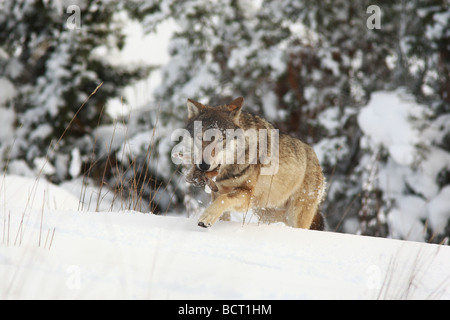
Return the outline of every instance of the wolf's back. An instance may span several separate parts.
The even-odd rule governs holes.
[[[268,121],[256,115],[246,112],[242,112],[239,118],[239,121],[241,126],[243,130],[252,129],[268,129],[266,130],[274,129],[274,126]]]

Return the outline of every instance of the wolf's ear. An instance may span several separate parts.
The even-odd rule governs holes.
[[[234,119],[236,124],[239,125],[239,117],[244,103],[244,99],[243,97],[239,97],[235,99],[227,106],[229,111],[231,111],[231,115],[232,115]]]
[[[228,105],[228,109],[231,111],[236,111],[241,109],[243,105],[244,101],[244,99],[243,97],[239,97],[235,99]]]
[[[200,112],[202,110],[206,108],[204,105],[196,101],[189,99],[187,101],[188,115],[188,119],[191,119],[197,116]]]

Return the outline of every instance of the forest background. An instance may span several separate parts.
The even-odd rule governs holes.
[[[160,214],[167,213],[190,215],[202,211],[207,204],[203,190],[191,187],[184,182],[183,169],[171,162],[171,151],[176,142],[170,140],[171,131],[184,126],[187,114],[185,103],[188,98],[215,105],[225,103],[238,96],[244,96],[246,110],[264,116],[280,129],[312,145],[317,153],[328,181],[328,194],[322,210],[332,231],[441,243],[449,240],[450,225],[450,9],[448,1],[380,1],[244,0],[210,1],[203,0],[125,1],[5,0],[0,2],[0,169],[3,174],[43,178],[69,189],[80,185],[83,206],[94,204],[96,210],[129,209]],[[148,35],[160,33],[163,26],[171,25],[170,40],[166,48],[157,43],[135,48],[145,59],[135,62],[117,58],[126,49],[127,37],[125,25],[135,23]],[[124,90],[133,86],[145,98],[132,101]],[[160,79],[151,89],[141,85],[156,75]],[[161,65],[150,63],[152,56],[166,56]],[[96,190],[95,201],[86,190]],[[109,198],[108,207],[100,202]]]

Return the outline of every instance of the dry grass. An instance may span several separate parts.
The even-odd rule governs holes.
[[[440,299],[445,292],[450,282],[450,276],[443,278],[439,285],[433,288],[429,287],[427,276],[427,272],[434,263],[441,247],[437,246],[435,251],[429,250],[425,252],[420,248],[416,251],[412,252],[408,252],[400,248],[397,253],[391,256],[383,279],[377,295],[377,300],[413,300],[417,299],[434,300]],[[400,265],[399,261],[403,260],[398,257],[409,255],[410,258],[403,261],[411,261],[408,263]],[[418,292],[424,292],[424,288],[428,288],[429,294],[426,296],[418,296]]]
[[[31,190],[28,190],[28,196],[25,205],[21,204],[19,205],[23,207],[18,226],[14,237],[14,233],[11,229],[11,212],[10,210],[6,216],[6,204],[4,204],[3,213],[4,211],[3,221],[2,243],[8,246],[12,244],[15,246],[21,246],[26,232],[26,219],[29,218],[36,195],[38,184],[49,161],[49,154],[55,151],[66,134],[72,124],[80,112],[85,106],[92,96],[100,89],[103,84],[102,81],[86,99],[78,109],[70,121],[61,135],[53,146],[49,146],[45,160],[38,172]],[[44,207],[46,195],[44,190],[40,219],[39,234],[37,241],[38,247],[50,249],[52,245],[56,230],[54,227],[47,230],[43,230],[44,220]],[[8,167],[10,160],[10,153],[6,159],[6,164],[3,173],[3,178],[0,184],[0,194],[2,191],[6,200],[6,190],[7,186],[5,184]],[[45,242],[44,242],[43,238],[46,231]],[[14,240],[12,243],[12,236],[13,236]],[[15,140],[13,144],[14,147]]]
[[[99,155],[99,138],[96,134],[93,138],[93,146],[89,162],[84,164],[85,168],[81,176],[78,211],[111,211],[130,210],[154,213],[158,205],[156,196],[159,192],[169,194],[171,204],[178,185],[173,183],[178,171],[174,170],[168,180],[163,183],[151,175],[150,164],[156,164],[159,159],[155,156],[157,139],[156,133],[159,121],[159,112],[151,134],[147,150],[139,155],[119,154],[118,150],[113,149],[113,140],[117,138],[116,131],[119,125],[125,129],[124,140],[122,144],[125,148],[131,149],[130,140],[127,123],[129,123],[131,112],[127,119],[113,123],[113,130],[109,143],[105,143],[106,155]],[[11,212],[6,213],[6,206],[2,209],[5,213],[3,218],[2,239],[2,244],[21,246],[26,232],[27,220],[35,202],[37,189],[40,181],[50,160],[50,156],[56,150],[81,111],[85,107],[92,96],[96,94],[104,83],[100,83],[86,99],[78,109],[58,139],[48,147],[47,155],[42,165],[39,169],[32,188],[28,192],[28,196],[25,204],[19,204],[23,208],[18,221],[17,230],[12,230]],[[37,243],[38,247],[51,248],[56,229],[45,229],[45,210],[43,204],[40,213],[40,222]],[[0,182],[0,192],[6,193],[5,179],[10,159],[8,155],[3,174],[3,178]],[[104,110],[102,110],[97,123],[99,129]],[[44,193],[42,196],[44,199],[49,196]]]
[[[83,188],[80,195],[80,210],[88,209],[98,211],[105,210],[104,202],[109,205],[108,211],[128,210],[154,213],[158,206],[156,196],[160,193],[169,193],[172,200],[175,195],[176,187],[174,191],[169,190],[178,171],[174,170],[171,175],[166,181],[159,181],[152,173],[151,167],[157,167],[159,157],[156,157],[156,151],[157,136],[156,132],[159,120],[159,113],[152,131],[146,150],[136,155],[125,152],[120,153],[118,149],[113,149],[114,141],[119,126],[125,129],[124,136],[123,140],[120,144],[122,150],[132,150],[133,146],[129,135],[127,122],[130,122],[130,113],[128,117],[128,121],[114,122],[112,133],[108,142],[104,142],[105,146],[99,146],[100,140],[98,133],[94,136],[94,147],[91,154],[91,159],[83,175]],[[87,190],[88,184],[96,184],[98,191],[95,197]],[[99,154],[100,150],[95,150],[96,145],[98,149],[103,149],[105,154]]]

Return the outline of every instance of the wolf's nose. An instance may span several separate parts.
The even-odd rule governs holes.
[[[210,168],[210,164],[204,163],[206,162],[201,162],[198,166],[198,168],[202,171],[206,172]]]

